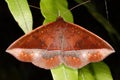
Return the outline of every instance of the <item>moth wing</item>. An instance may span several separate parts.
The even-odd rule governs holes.
[[[61,56],[57,55],[60,51],[56,51],[58,50],[59,46],[60,43],[59,42],[57,46],[49,47],[53,42],[54,44],[54,38],[52,37],[56,36],[55,33],[56,25],[55,27],[56,23],[57,22],[53,22],[45,25],[43,25],[37,28],[31,32],[25,35],[24,35],[10,45],[6,51],[7,52],[11,54],[17,58],[19,60],[25,62],[31,62],[37,66],[40,67],[47,69],[53,68],[61,64],[60,57]],[[48,48],[49,50],[53,50],[53,52],[49,51],[48,52]],[[57,47],[57,50],[56,49]]]
[[[88,64],[88,63],[101,61],[102,60],[112,53],[115,52],[111,45],[101,38],[95,34],[78,25],[66,22],[66,30],[64,32],[64,49],[65,51],[63,55],[64,64],[70,67],[75,68],[80,68]]]

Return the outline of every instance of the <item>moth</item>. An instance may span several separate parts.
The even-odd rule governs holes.
[[[65,20],[61,17],[58,17],[56,21],[41,26],[35,29],[29,33],[24,35],[10,45],[6,51],[7,52],[9,53],[19,60],[25,62],[30,62],[37,66],[41,68],[48,69],[56,68],[58,66],[62,64],[63,64],[71,68],[77,69],[82,67],[92,62],[98,62],[102,60],[115,51],[110,44],[109,44],[104,40],[98,36],[82,27],[78,25],[69,22],[63,21]]]

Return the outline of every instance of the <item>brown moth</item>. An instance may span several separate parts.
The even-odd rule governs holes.
[[[62,64],[63,64],[71,68],[80,68],[92,62],[98,62],[102,60],[115,51],[112,47],[111,45],[110,45],[105,41],[104,40],[93,33],[89,31],[78,25],[72,23],[66,22],[61,17],[57,17],[59,18],[54,22],[49,23],[45,25],[43,25],[37,28],[31,32],[21,37],[9,46],[9,47],[6,51],[14,56],[19,60],[25,62],[31,62],[35,65],[41,68],[49,69],[54,68]]]

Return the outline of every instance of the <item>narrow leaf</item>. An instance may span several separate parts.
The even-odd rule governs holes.
[[[6,1],[11,12],[15,20],[17,21],[19,25],[25,33],[27,33],[31,31],[32,29],[32,23],[33,25],[32,16],[28,5],[27,0],[6,0]]]
[[[93,63],[92,62],[91,67],[93,70],[93,74],[95,78],[95,80],[113,80],[113,78],[112,78],[110,70],[108,66],[103,62],[99,62],[97,63]]]
[[[110,70],[108,66],[103,62],[99,62],[95,63],[92,63],[86,66],[81,69],[79,69],[79,72],[78,75],[79,73],[78,80],[113,80],[113,78],[112,78]]]
[[[79,73],[78,77],[78,80],[95,80],[95,79],[92,73],[89,65],[86,66],[80,69],[79,70],[78,75]]]

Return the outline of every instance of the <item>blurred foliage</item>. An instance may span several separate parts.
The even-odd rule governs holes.
[[[79,79],[77,80],[113,80],[113,79],[110,72],[109,67],[103,62],[99,62],[97,63],[92,63],[86,66],[79,70]]]
[[[109,19],[104,18],[98,11],[94,4],[92,2],[88,2],[90,3],[84,4],[84,5],[92,16],[100,23],[101,23],[106,30],[107,31],[108,31],[109,36],[110,36],[114,43],[115,44],[117,43],[115,42],[117,38],[120,42],[120,35],[116,29],[112,26],[108,20]],[[82,3],[86,0],[74,0],[78,3]],[[116,44],[118,45],[120,44]],[[120,46],[119,46],[119,47],[120,47]]]

